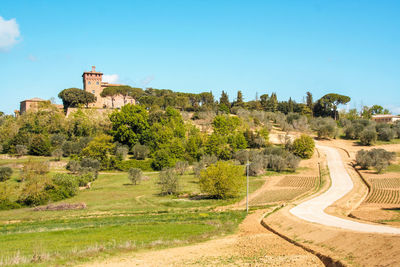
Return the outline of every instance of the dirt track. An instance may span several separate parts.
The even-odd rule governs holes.
[[[344,229],[362,232],[373,233],[400,234],[400,229],[393,227],[379,225],[375,225],[357,222],[337,217],[327,214],[324,210],[328,207],[351,191],[353,187],[353,183],[345,168],[341,157],[336,148],[324,146],[318,147],[326,153],[332,184],[329,190],[317,197],[304,202],[295,207],[290,210],[290,213],[302,219],[310,222],[317,223],[328,226],[338,227]]]

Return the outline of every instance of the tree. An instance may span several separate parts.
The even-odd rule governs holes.
[[[142,174],[143,176],[142,170],[137,168],[130,168],[128,172],[128,177],[131,182],[135,185],[139,184],[142,179]]]
[[[9,167],[0,167],[0,182],[3,182],[10,179],[13,173],[13,170]]]
[[[307,108],[308,106],[311,111],[313,110],[314,103],[313,101],[313,97],[311,93],[311,92],[307,92],[306,95],[307,95],[306,98],[306,102]]]
[[[63,156],[63,150],[60,148],[55,149],[52,153],[53,158],[54,157],[56,161],[60,161],[62,156]]]
[[[150,152],[148,147],[144,145],[139,144],[141,143],[137,143],[133,146],[132,151],[133,157],[138,160],[145,160],[149,153]]]
[[[103,134],[94,138],[81,152],[80,155],[83,158],[97,159],[101,164],[101,169],[106,169],[110,168],[110,160],[109,162],[111,152],[114,148],[115,146],[112,141],[114,139],[110,136],[106,135]]]
[[[239,194],[240,190],[244,184],[243,168],[240,166],[232,165],[226,162],[219,161],[201,172],[199,182],[201,191],[208,194],[212,197],[217,198],[224,199],[237,196]]]
[[[50,141],[46,136],[39,134],[33,137],[29,149],[29,153],[30,155],[45,156],[49,156],[51,147]]]
[[[58,97],[62,99],[64,107],[65,110],[69,108],[70,107],[77,107],[80,105],[85,105],[87,108],[90,103],[96,102],[96,96],[93,94],[84,90],[76,88],[68,88],[70,89],[65,89],[61,91],[58,95]]]
[[[382,106],[378,105],[373,105],[369,110],[372,115],[380,114],[384,114],[384,108]]]
[[[377,134],[375,130],[373,129],[366,129],[362,131],[360,135],[360,140],[361,144],[366,145],[371,145],[375,142],[377,138]]]
[[[179,190],[179,178],[175,171],[173,169],[169,168],[160,172],[159,177],[159,183],[162,195],[166,195],[177,194]]]
[[[186,171],[188,169],[189,165],[187,161],[177,161],[175,165],[175,169],[178,174],[183,175]]]
[[[310,136],[306,135],[300,135],[302,136],[298,138],[293,142],[292,147],[293,153],[297,156],[304,159],[307,159],[311,158],[314,152],[315,144],[314,140]]]
[[[234,101],[234,106],[242,107],[244,103],[243,100],[243,96],[241,91],[239,90],[237,93],[237,98],[235,103]]]
[[[153,156],[152,167],[155,170],[161,170],[165,168],[172,167],[175,165],[175,158],[170,151],[169,151],[165,149],[161,149],[156,151]]]
[[[219,103],[220,109],[222,108],[223,109],[227,109],[229,112],[231,105],[232,104],[230,104],[228,96],[226,92],[222,91]]]
[[[143,140],[145,132],[149,129],[148,118],[148,113],[143,107],[139,105],[135,105],[127,104],[122,107],[120,111],[116,110],[110,115],[110,118],[112,125],[111,133],[114,138],[114,140],[132,147],[141,140]]]
[[[26,155],[28,151],[27,147],[24,145],[16,145],[15,148],[15,152],[18,158],[19,157]]]
[[[112,104],[112,108],[114,108],[114,104],[115,98],[116,96],[121,94],[121,92],[119,86],[110,86],[112,87],[108,87],[104,88],[100,95],[102,96],[100,97],[110,97]],[[127,93],[126,89],[125,92]]]
[[[332,93],[324,95],[319,101],[318,99],[319,108],[322,108],[322,114],[317,114],[320,116],[332,116],[336,121],[337,119],[337,109],[338,105],[343,104],[347,104],[352,99],[348,96]],[[333,112],[333,117],[332,115]]]

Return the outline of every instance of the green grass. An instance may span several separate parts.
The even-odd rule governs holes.
[[[400,144],[400,139],[393,139],[390,141],[383,141],[377,140],[375,144],[375,145],[379,145],[394,144]]]
[[[388,166],[386,170],[388,172],[399,172],[400,174],[400,164],[392,164]]]
[[[88,208],[82,210],[48,211],[35,211],[31,208],[26,208],[4,211],[0,211],[0,263],[14,261],[22,265],[68,265],[126,251],[132,251],[181,245],[206,240],[211,237],[233,233],[245,216],[243,211],[214,212],[212,208],[233,203],[245,197],[245,186],[237,198],[224,200],[208,199],[195,200],[187,198],[178,198],[174,196],[160,196],[157,183],[158,173],[143,173],[147,178],[138,185],[131,185],[126,173],[117,172],[103,174],[93,183],[91,189],[82,191],[76,196],[62,202],[73,203],[85,202]],[[181,176],[180,191],[192,194],[200,193],[197,179],[192,173]],[[18,196],[18,171],[14,171],[13,178],[6,182],[10,190],[14,190],[14,196]],[[255,177],[250,177],[250,192],[254,191],[264,183],[265,178]]]

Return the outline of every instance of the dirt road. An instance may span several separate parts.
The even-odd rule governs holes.
[[[332,183],[328,191],[314,198],[304,202],[295,207],[290,210],[290,213],[302,219],[310,222],[322,224],[323,225],[336,227],[344,229],[362,232],[373,233],[400,234],[400,228],[362,223],[333,216],[324,212],[325,209],[336,201],[340,199],[353,189],[353,183],[344,166],[344,164],[337,149],[325,146],[318,146],[319,149],[326,154]]]

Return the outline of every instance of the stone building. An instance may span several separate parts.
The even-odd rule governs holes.
[[[13,112],[17,115],[21,114],[21,115],[26,112],[35,112],[39,110],[39,108],[46,108],[46,104],[48,105],[51,103],[50,100],[46,100],[39,98],[36,97],[31,99],[25,100],[20,102],[20,109],[21,110]],[[63,109],[63,105],[51,104],[53,106],[57,107],[57,108],[62,110]]]
[[[400,116],[393,115],[389,114],[381,114],[377,115],[373,115],[372,117],[372,120],[378,123],[393,123],[400,120]]]
[[[110,108],[114,106],[114,108],[119,108],[126,104],[135,104],[135,100],[131,97],[126,97],[125,102],[122,96],[116,96],[114,99],[114,104],[112,106],[112,101],[110,97],[101,97],[101,93],[104,88],[114,86],[123,86],[120,84],[112,84],[102,81],[103,73],[96,71],[95,66],[92,66],[92,71],[84,72],[82,76],[83,80],[83,86],[84,90],[93,94],[96,96],[97,100],[96,102],[89,105],[90,107],[103,108]]]

